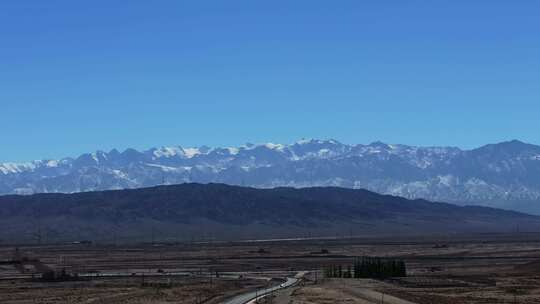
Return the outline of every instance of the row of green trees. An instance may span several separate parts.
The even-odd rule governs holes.
[[[401,277],[406,277],[406,266],[404,260],[391,259],[372,257],[363,257],[356,259],[353,265],[348,265],[344,267],[341,265],[332,265],[326,266],[323,270],[324,276],[328,278],[378,278]]]

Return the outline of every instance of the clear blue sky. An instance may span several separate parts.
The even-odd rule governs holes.
[[[534,0],[364,1],[237,1],[233,0],[213,1],[108,1],[2,0],[0,4],[0,161],[19,161],[77,155],[82,152],[132,147],[140,149],[164,145],[237,145],[247,142],[292,142],[301,138],[333,138],[348,143],[366,143],[377,140],[418,145],[453,145],[467,148],[515,138],[540,144],[540,2]]]

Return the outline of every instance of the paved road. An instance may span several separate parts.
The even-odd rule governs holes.
[[[265,295],[269,294],[276,291],[290,287],[296,284],[300,280],[298,276],[294,278],[287,278],[287,281],[279,285],[273,287],[262,289],[257,290],[257,291],[244,294],[231,299],[222,304],[245,304],[249,303],[259,297]]]

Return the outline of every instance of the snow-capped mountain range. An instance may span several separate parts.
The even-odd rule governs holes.
[[[536,213],[540,213],[540,146],[514,141],[488,145],[472,150],[466,150],[450,147],[419,147],[403,145],[394,145],[377,142],[367,145],[347,145],[334,140],[302,140],[292,144],[252,144],[231,148],[184,148],[179,146],[155,148],[144,151],[129,149],[124,151],[96,152],[59,160],[43,160],[26,163],[0,163],[0,194],[22,194],[63,192],[67,193],[100,190],[135,188],[166,184],[176,184],[189,182],[206,183],[212,182],[265,188],[283,186],[299,187],[320,186],[335,186],[351,188],[363,188],[385,194],[464,204],[478,204]]]

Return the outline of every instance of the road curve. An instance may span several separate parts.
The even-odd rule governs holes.
[[[298,283],[300,279],[299,280],[298,276],[293,278],[287,278],[286,282],[280,284],[273,287],[268,288],[260,289],[256,291],[240,295],[233,298],[222,303],[225,304],[246,304],[257,298],[262,296],[267,295],[273,292],[290,287]]]

